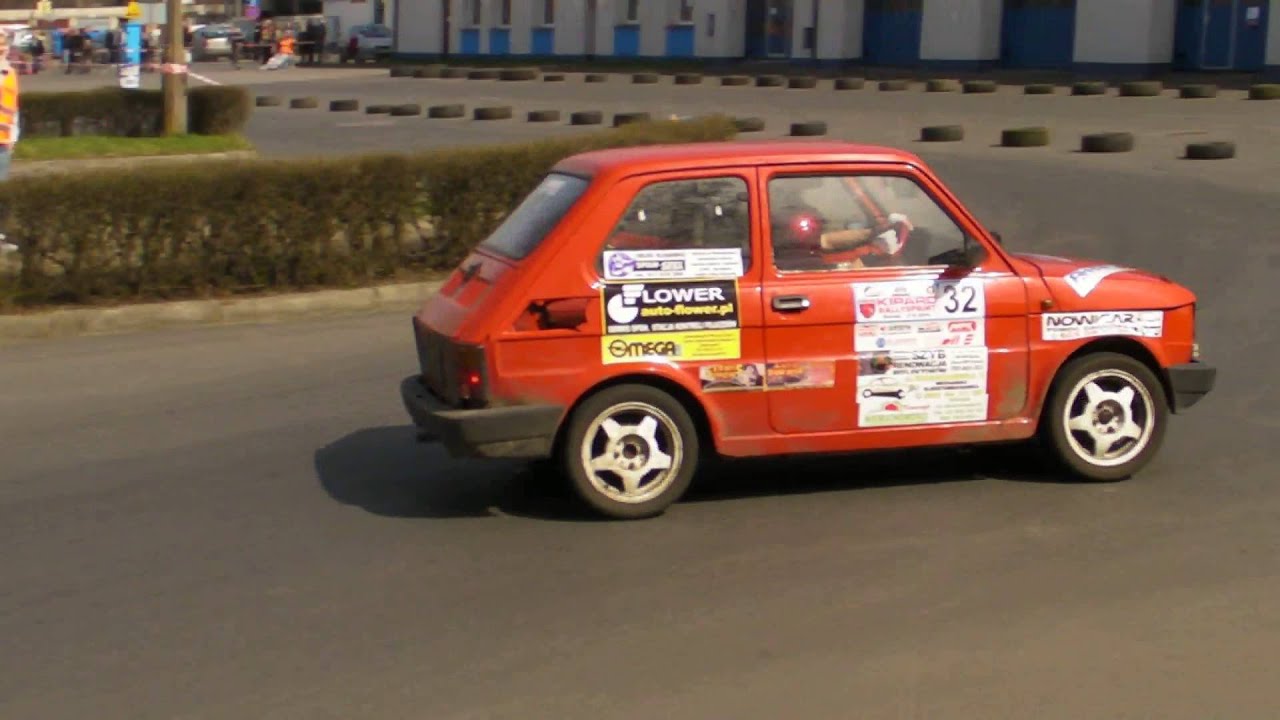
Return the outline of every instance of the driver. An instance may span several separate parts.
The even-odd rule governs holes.
[[[844,228],[836,225],[802,197],[804,191],[821,187],[823,180],[819,178],[789,178],[775,195],[775,217],[773,235],[780,266],[785,262],[790,270],[817,264],[820,269],[845,265],[855,268],[902,264],[902,252],[913,226],[904,214],[892,213],[868,223],[851,223]],[[864,217],[869,214],[880,215],[879,209],[854,182],[847,182],[847,190],[856,196]]]

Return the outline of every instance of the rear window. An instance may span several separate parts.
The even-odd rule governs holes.
[[[479,247],[515,260],[523,259],[535,249],[581,196],[589,185],[589,179],[553,172],[545,178]]]

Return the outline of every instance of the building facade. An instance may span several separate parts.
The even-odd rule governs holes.
[[[398,54],[409,57],[472,56],[511,56],[575,58],[763,59],[901,67],[1153,70],[1160,69],[1261,71],[1280,67],[1280,20],[1271,21],[1280,8],[1280,0],[400,0],[391,23],[396,30]]]

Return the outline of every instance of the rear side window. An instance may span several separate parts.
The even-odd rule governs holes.
[[[559,222],[585,191],[590,181],[580,177],[554,172],[545,178],[480,246],[482,249],[516,260],[523,259],[539,246],[545,237]]]
[[[656,182],[640,190],[602,248],[606,252],[648,250],[652,251],[733,250],[741,253],[743,267],[750,268],[750,224],[747,182],[742,177],[732,176],[685,180]]]

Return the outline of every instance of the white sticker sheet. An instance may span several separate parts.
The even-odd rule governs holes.
[[[854,284],[855,352],[860,360],[856,392],[860,427],[908,426],[983,421],[988,418],[988,349],[986,345],[986,311],[985,284],[977,279],[925,280]]]
[[[743,275],[744,266],[741,248],[712,248],[699,249],[605,251],[603,260],[605,281],[618,281],[690,279],[718,279],[737,278]]]
[[[1067,341],[1106,336],[1126,336],[1152,338],[1162,337],[1164,317],[1163,311],[1098,311],[1070,313],[1047,313],[1042,316],[1042,338],[1047,341]]]
[[[1100,265],[1082,268],[1074,271],[1064,276],[1064,281],[1082,298],[1090,294],[1105,278],[1118,273],[1131,271],[1129,268],[1113,265]]]

